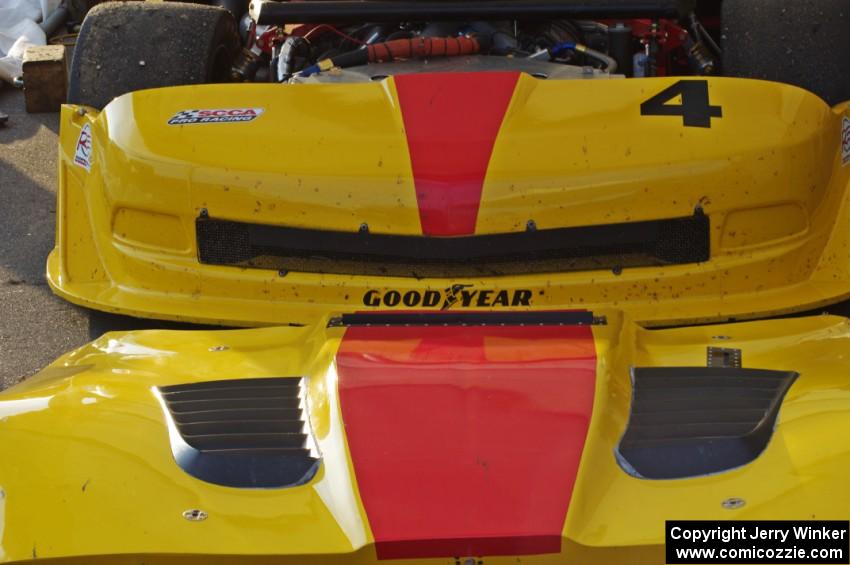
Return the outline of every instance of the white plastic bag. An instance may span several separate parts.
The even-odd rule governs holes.
[[[47,38],[37,22],[42,20],[58,7],[60,0],[0,0],[0,79],[11,83],[22,74],[22,60],[27,47],[34,45],[45,45]]]

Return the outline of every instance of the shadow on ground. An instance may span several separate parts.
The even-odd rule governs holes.
[[[6,126],[0,126],[0,391],[39,370],[61,355],[108,331],[163,328],[174,329],[195,329],[203,326],[138,319],[102,313],[90,317],[89,312],[59,299],[52,294],[45,280],[44,269],[46,258],[54,243],[58,113],[29,114],[25,112],[22,92],[6,87],[0,88],[0,112],[10,115]]]

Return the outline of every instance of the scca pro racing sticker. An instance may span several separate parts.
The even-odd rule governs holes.
[[[173,125],[204,124],[217,123],[251,122],[264,112],[264,108],[226,108],[224,109],[210,109],[184,110],[179,112],[169,119],[168,124]]]
[[[91,130],[90,124],[87,123],[82,126],[77,142],[74,157],[74,163],[79,166],[90,172],[91,168],[91,161],[93,145]]]
[[[384,291],[374,290],[367,291],[363,297],[363,304],[368,307],[380,307],[437,308],[444,310],[457,306],[461,308],[480,307],[507,307],[530,306],[533,293],[528,289],[506,290],[488,290],[474,289],[473,285],[463,284],[458,284],[443,290],[388,290]]]
[[[845,166],[850,162],[850,119],[845,116],[842,121],[842,165]]]

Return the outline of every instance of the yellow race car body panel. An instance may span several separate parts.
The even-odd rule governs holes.
[[[62,110],[57,243],[47,265],[48,282],[57,294],[84,306],[131,315],[241,326],[313,323],[329,313],[368,308],[440,307],[446,301],[414,299],[458,285],[493,296],[457,303],[464,308],[620,308],[648,324],[736,319],[809,309],[850,296],[847,254],[848,243],[847,168],[843,166],[842,135],[847,107],[829,108],[815,95],[785,84],[733,79],[541,80],[517,73],[502,91],[505,107],[479,111],[493,125],[491,134],[419,133],[432,118],[417,99],[419,91],[395,76],[379,82],[351,84],[209,85],[139,91],[117,98],[101,112],[68,106]],[[353,239],[362,228],[371,236],[394,235],[432,241],[465,235],[473,246],[477,237],[572,228],[612,228],[695,216],[708,217],[708,256],[685,261],[605,265],[591,260],[583,266],[529,268],[535,260],[513,257],[513,269],[454,273],[426,263],[427,270],[361,272],[356,268],[341,271],[202,260],[197,224],[206,217],[256,229],[310,230],[311,235],[332,232]],[[672,116],[645,108],[648,100],[689,82],[707,88],[709,105],[695,127],[671,94]],[[463,161],[456,176],[440,177],[440,162],[462,161],[484,147],[480,184],[465,196],[441,191],[448,184],[468,185]],[[184,123],[198,117],[199,108],[251,113],[242,121]],[[474,86],[466,85],[441,103],[456,112],[467,112],[461,94]],[[493,299],[500,291],[531,293],[531,300]],[[390,292],[412,293],[410,302],[381,298]],[[80,159],[80,140],[91,140],[91,154]],[[465,220],[469,229],[451,231]]]
[[[408,329],[422,336],[412,340],[396,327],[380,352],[356,341],[353,327],[281,328],[223,331],[113,333],[63,357],[37,375],[4,393],[0,406],[0,486],[0,562],[25,562],[31,559],[64,558],[63,563],[374,563],[383,549],[375,540],[389,531],[379,518],[387,509],[376,506],[354,421],[363,417],[348,410],[356,401],[344,381],[351,367],[343,351],[368,350],[371,357],[399,361],[429,340],[423,328]],[[609,310],[606,323],[584,328],[595,352],[592,412],[567,510],[557,519],[554,550],[483,556],[485,563],[662,563],[665,519],[847,520],[850,500],[845,484],[850,457],[850,439],[839,431],[850,425],[850,385],[847,380],[850,327],[845,318],[825,316],[658,330],[644,329]],[[647,480],[629,474],[614,455],[629,418],[630,367],[703,366],[706,347],[714,346],[742,349],[746,365],[801,374],[785,398],[770,444],[752,463],[720,473],[665,481]],[[232,488],[197,479],[178,467],[170,447],[166,411],[156,398],[158,387],[223,379],[252,379],[284,375],[308,376],[309,415],[322,466],[305,485],[276,489]],[[578,359],[581,339],[530,342],[517,337],[446,345],[422,362],[431,364],[464,362],[463,371],[471,370],[470,351],[481,348],[490,363],[506,363],[514,372],[553,363],[561,356]],[[482,408],[471,402],[459,414],[468,424],[441,440],[446,469],[464,469],[453,446],[460,446],[462,458],[483,457],[468,466],[485,476],[480,488],[486,491],[505,470],[484,456],[488,431],[475,416]],[[516,488],[538,501],[561,498],[569,478],[544,485],[533,479],[559,456],[555,445],[536,446],[546,459],[522,461],[528,480],[515,480]],[[414,543],[403,550],[424,553],[422,559],[382,558],[380,563],[451,563],[481,554],[433,556]],[[399,422],[428,402],[427,394],[410,394],[403,405],[384,407]],[[553,423],[543,406],[535,406],[539,416],[523,423],[532,436],[545,438]],[[428,474],[407,485],[408,495],[441,499],[440,490],[427,489]],[[448,504],[436,517],[439,524],[478,510]],[[424,532],[430,527],[423,508],[403,508]],[[484,386],[494,403],[507,391],[491,376]],[[387,437],[373,437],[374,454],[405,448],[386,443]],[[512,425],[524,407],[514,401],[500,416]],[[184,519],[186,510],[203,510],[206,520]],[[439,411],[420,427],[435,430],[440,424]],[[496,503],[506,502],[511,492],[488,492]],[[746,504],[728,510],[722,503],[733,496]],[[540,516],[522,516],[521,524],[534,524]],[[409,372],[398,377],[410,383],[418,378]],[[569,370],[561,380],[576,377]]]
[[[0,561],[61,558],[70,563],[488,563],[658,563],[663,561],[665,519],[848,519],[850,439],[830,432],[850,425],[846,318],[827,316],[769,319],[772,315],[809,310],[850,297],[849,112],[846,104],[833,108],[805,90],[775,83],[729,79],[540,80],[521,73],[420,73],[359,84],[255,84],[189,86],[134,92],[115,99],[101,111],[65,105],[61,117],[57,244],[48,261],[48,281],[57,294],[87,307],[140,316],[239,326],[278,326],[245,330],[108,334],[7,392],[0,401],[0,452],[16,454],[0,463]],[[658,393],[640,387],[655,382],[665,395],[648,413],[662,424],[642,423],[638,404]],[[732,454],[713,448],[716,439],[749,446]],[[729,422],[717,415],[740,409],[755,420]],[[277,419],[258,433],[256,420],[270,409]]]

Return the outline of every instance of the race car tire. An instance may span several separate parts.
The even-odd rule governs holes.
[[[724,74],[730,76],[772,80],[802,87],[818,95],[833,105],[850,99],[850,4],[845,0],[796,0],[789,2],[774,0],[724,0],[722,7],[723,62]]]
[[[234,59],[239,52],[240,46],[237,24],[230,13],[219,7],[182,3],[110,2],[95,6],[85,18],[75,48],[69,80],[68,102],[101,109],[114,98],[128,92],[149,88],[228,81]]]

